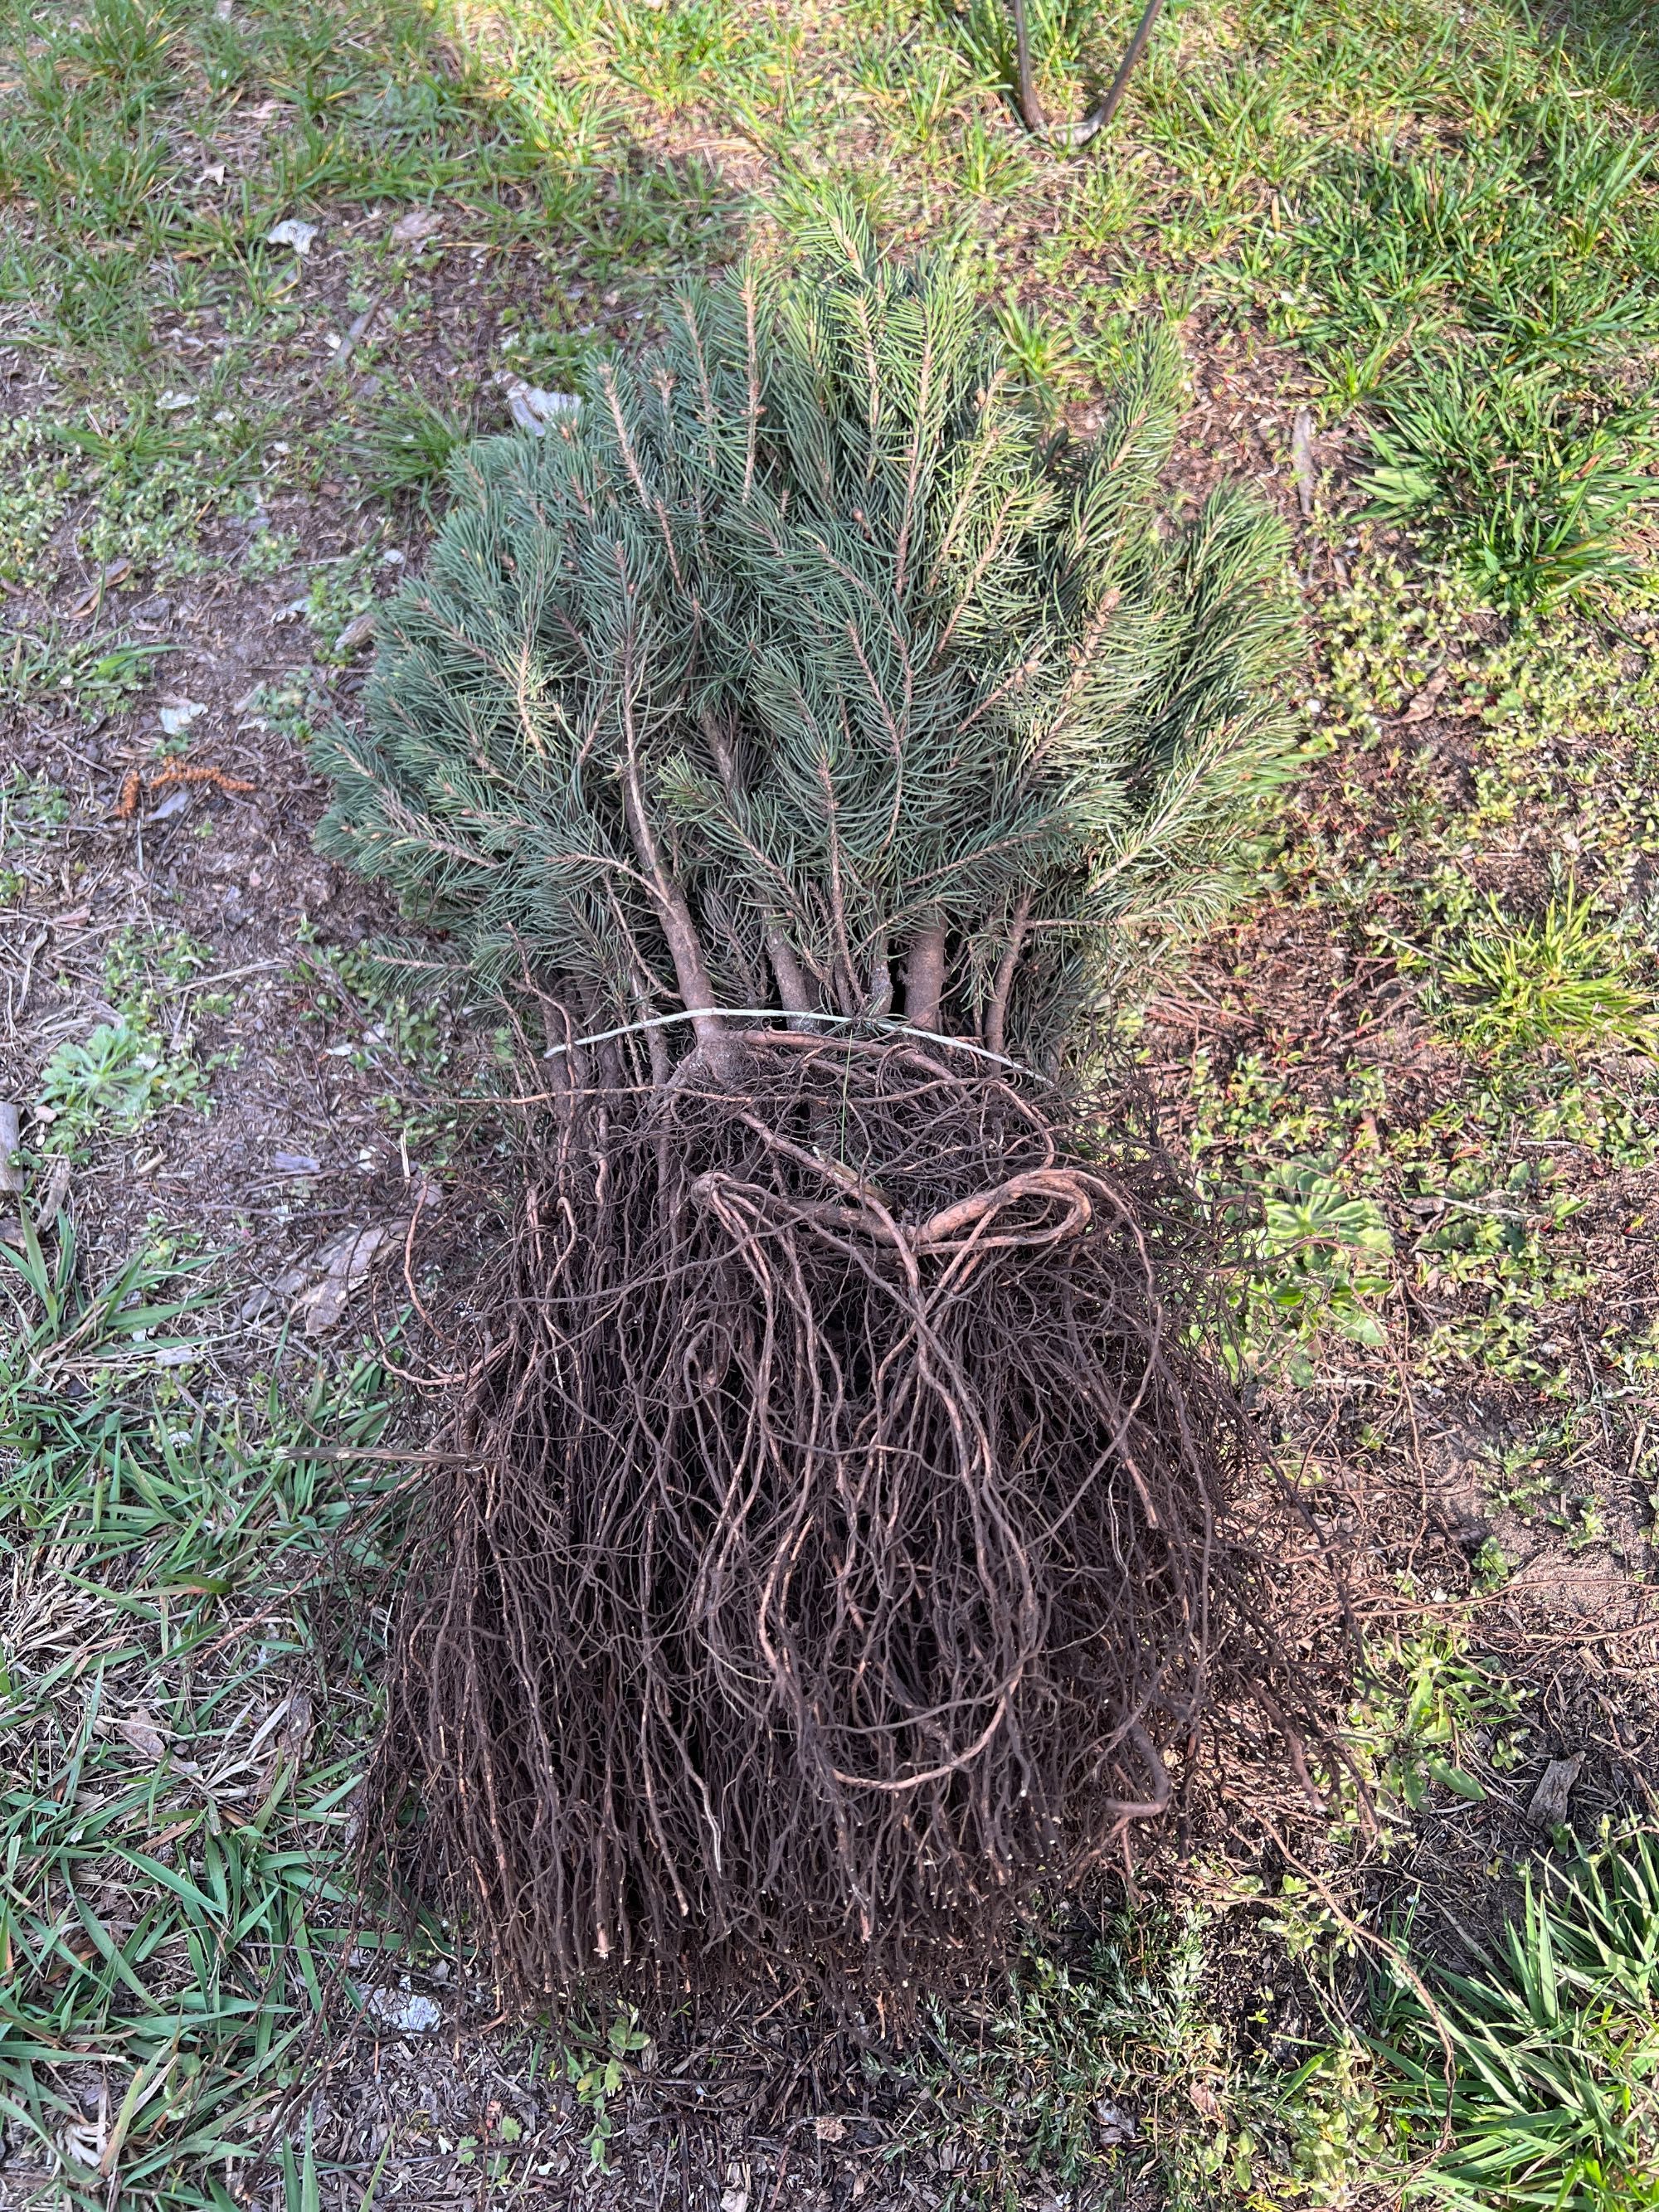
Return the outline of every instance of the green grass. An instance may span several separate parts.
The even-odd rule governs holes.
[[[1567,598],[1592,584],[1632,574],[1638,564],[1622,543],[1629,520],[1654,497],[1653,464],[1659,459],[1659,427],[1650,397],[1609,408],[1577,400],[1549,368],[1518,368],[1495,378],[1488,366],[1454,357],[1424,373],[1400,393],[1370,434],[1379,463],[1369,481],[1375,513],[1419,525],[1425,545],[1449,555],[1476,589],[1499,605],[1516,608]]]
[[[354,1922],[340,1868],[373,1656],[325,1636],[312,1590],[337,1567],[339,1546],[372,1566],[374,1507],[386,1478],[349,1455],[383,1435],[390,1410],[384,1377],[371,1362],[323,1371],[298,1395],[257,1387],[228,1401],[210,1364],[215,1322],[205,1261],[152,1245],[94,1289],[83,1283],[66,1216],[46,1237],[0,1254],[0,1527],[11,1563],[0,1692],[0,2106],[13,2160],[52,2177],[58,2203],[104,2208],[115,2193],[137,2212],[224,2212],[272,2146],[291,2096],[310,2079]],[[345,1458],[310,1456],[319,1438]]]
[[[1597,919],[1589,901],[1571,889],[1551,901],[1534,921],[1507,915],[1493,898],[1472,926],[1457,954],[1439,970],[1449,1020],[1475,1049],[1504,1052],[1548,1046],[1565,1050],[1620,1047],[1653,1057],[1659,1053],[1659,999],[1633,977],[1632,948]]]
[[[1359,410],[1377,459],[1375,495],[1506,605],[1560,595],[1617,571],[1627,518],[1652,495],[1654,343],[1659,337],[1659,238],[1650,138],[1585,95],[1567,58],[1515,33],[1492,9],[1455,20],[1408,7],[1291,5],[1236,10],[1240,35],[1186,69],[1172,59],[1146,89],[1155,144],[1200,203],[1192,222],[1204,263],[1195,292],[1231,291],[1304,356],[1330,419]]]
[[[1428,2202],[1457,2212],[1644,2212],[1659,2200],[1659,1844],[1635,1827],[1522,1882],[1520,1909],[1481,1959],[1458,1973],[1440,1966],[1409,1926],[1385,1939],[1386,1968],[1359,1971],[1354,1944],[1307,1883],[1287,1873],[1274,1887],[1250,1877],[1171,1917],[1145,1909],[1092,1934],[1035,1929],[1019,1974],[972,2022],[938,2020],[906,2080],[920,2096],[902,2142],[935,2153],[949,2205],[1019,2202],[1034,2179],[1048,2192],[1085,2182],[1153,2183],[1173,2212],[1267,2212]],[[1451,2057],[1449,2142],[1436,2154],[1448,2110],[1447,2049]]]
[[[947,2205],[997,2206],[1091,2182],[1153,2184],[1173,2212],[1269,2212],[1424,2201],[1458,2212],[1644,2212],[1659,2200],[1659,1843],[1638,1827],[1522,1881],[1520,1909],[1478,1964],[1451,1972],[1406,1928],[1386,1939],[1387,1968],[1358,1973],[1355,1946],[1309,1885],[1287,1873],[1274,1888],[1250,1877],[1170,1916],[1146,1907],[1098,1930],[1033,1929],[1018,1973],[975,2014],[939,2015],[900,2078],[912,2106],[899,2143],[939,2166]],[[1466,1726],[1491,1715],[1492,1684],[1458,1651],[1407,1653],[1405,1725],[1423,1741],[1441,1742],[1446,1701],[1468,1701]],[[1452,2060],[1449,2142],[1437,2152],[1448,2109],[1447,2046]]]
[[[185,989],[210,963],[210,952],[185,932],[161,932],[130,927],[111,938],[102,963],[103,1000],[110,1017],[89,1024],[84,1035],[64,1037],[44,1056],[35,1081],[40,1152],[87,1160],[100,1141],[119,1145],[163,1115],[210,1111],[210,1078],[217,1060],[198,1047],[198,1018],[228,1011],[227,1001]]]
[[[68,706],[84,728],[92,728],[112,709],[131,704],[138,692],[155,678],[158,663],[172,647],[157,641],[122,640],[118,637],[76,638],[49,622],[43,635],[19,625],[13,632],[11,653],[0,661],[0,703],[13,710]]]
[[[1439,1802],[1482,1801],[1492,1783],[1515,1771],[1528,1753],[1520,1698],[1501,1669],[1471,1650],[1468,1625],[1455,1620],[1428,1622],[1415,1633],[1374,1643],[1367,1649],[1366,1685],[1349,1716],[1349,1748],[1384,1818],[1404,1820],[1442,1792]]]
[[[359,464],[365,492],[370,497],[392,501],[414,496],[428,516],[434,513],[434,498],[442,483],[449,463],[473,433],[473,426],[458,413],[413,390],[388,402],[363,437]]]
[[[1448,2116],[1452,2135],[1448,2150],[1415,2179],[1410,2195],[1462,2212],[1642,2212],[1659,2203],[1659,1842],[1650,1830],[1617,1836],[1572,1869],[1526,1883],[1523,1909],[1490,1956],[1467,1972],[1431,1973],[1437,2021],[1408,1984],[1397,1984],[1384,2003],[1376,2043],[1389,2100],[1419,2143],[1433,2143]]]
[[[802,27],[782,9],[727,0],[599,7],[594,0],[517,0],[483,40],[414,0],[301,0],[221,19],[207,0],[93,0],[76,19],[33,0],[6,0],[21,76],[0,109],[0,191],[29,213],[0,276],[25,339],[76,381],[97,361],[131,403],[126,427],[69,425],[70,436],[213,448],[219,490],[252,478],[273,418],[245,409],[250,374],[302,328],[311,282],[300,258],[264,240],[279,216],[334,220],[356,210],[434,207],[490,253],[492,278],[528,253],[552,279],[507,359],[532,378],[577,375],[593,348],[592,304],[609,285],[650,313],[661,276],[730,252],[738,210],[705,163],[668,149],[689,118],[760,150],[780,209],[805,174],[848,181],[898,227],[966,229],[1035,380],[1059,391],[1083,388],[1151,301],[1239,328],[1257,319],[1299,356],[1326,422],[1351,418],[1371,448],[1374,499],[1505,606],[1580,594],[1626,572],[1652,487],[1659,313],[1659,195],[1651,134],[1621,102],[1646,97],[1632,16],[1581,9],[1577,36],[1551,43],[1494,0],[1454,18],[1411,0],[1198,0],[1161,26],[1109,149],[1064,162],[1029,144],[1011,119],[1006,8],[877,0]],[[375,497],[428,489],[471,396],[392,376],[384,399],[338,425],[344,459]],[[1127,0],[1039,0],[1033,36],[1051,112],[1079,112],[1130,27]],[[22,513],[0,518],[0,574],[33,557],[62,481],[49,443],[14,468]],[[356,311],[443,265],[432,247],[352,241]],[[187,432],[154,413],[183,368],[194,408]],[[396,368],[398,309],[356,356]],[[1036,274],[1054,303],[1039,326],[1027,295]],[[222,132],[240,149],[222,179],[210,156]],[[1043,241],[1033,250],[1024,207],[1042,206]],[[250,133],[245,118],[276,108],[281,125]],[[208,341],[181,362],[179,330]]]

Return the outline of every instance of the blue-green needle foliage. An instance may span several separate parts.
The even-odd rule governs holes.
[[[1227,902],[1256,808],[1290,772],[1293,756],[1276,690],[1294,638],[1277,524],[1248,496],[1218,492],[1184,530],[1157,522],[1180,384],[1169,341],[1150,335],[1109,398],[1097,438],[1073,445],[1034,413],[957,264],[889,262],[856,221],[830,214],[794,276],[754,262],[725,284],[681,296],[657,349],[599,372],[579,416],[545,437],[484,441],[452,469],[454,503],[425,574],[390,611],[363,733],[335,732],[321,750],[337,791],[323,846],[398,888],[411,916],[441,928],[489,981],[509,988],[531,977],[592,1029],[697,1007],[897,1015],[1052,1064],[1106,992]]]

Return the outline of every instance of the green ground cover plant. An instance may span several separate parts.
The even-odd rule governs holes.
[[[209,1109],[211,1064],[197,1048],[198,1017],[219,1003],[181,990],[209,964],[210,952],[185,933],[161,933],[129,929],[112,940],[101,964],[109,1018],[97,1022],[84,1036],[66,1038],[53,1048],[40,1066],[38,1106],[45,1152],[87,1157],[88,1142],[100,1135],[116,1140],[131,1137],[163,1114]]]
[[[84,1041],[60,1043],[45,1064],[40,1075],[40,1103],[52,1116],[50,1140],[52,1149],[72,1148],[103,1126],[129,1135],[167,1108],[198,1103],[204,1095],[199,1076],[188,1059],[167,1054],[164,1047],[122,1017],[97,1025]]]

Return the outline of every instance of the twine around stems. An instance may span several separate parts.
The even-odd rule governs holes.
[[[895,1036],[907,1036],[963,1051],[1053,1088],[1052,1079],[1020,1062],[964,1039],[878,1015],[846,1016],[817,1011],[793,1016],[787,1025],[788,1034],[809,1033],[823,1025],[876,1029]],[[548,1047],[540,1056],[550,1060],[580,1048],[713,1015],[723,1019],[778,1022],[782,1010],[775,1007],[761,1008],[698,1007],[677,1010]]]

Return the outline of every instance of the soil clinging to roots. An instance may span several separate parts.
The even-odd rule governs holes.
[[[908,1996],[999,1955],[1021,1902],[1116,1852],[1129,1826],[1165,1812],[1193,1777],[1210,1714],[1273,1668],[1254,1567],[1227,1528],[1247,1442],[1235,1398],[1193,1342],[1215,1305],[1213,1247],[1200,1212],[1153,1145],[1116,1133],[1109,1150],[995,1074],[961,1074],[915,1044],[767,1034],[718,1078],[690,1061],[665,1089],[583,1091],[565,1101],[544,1136],[495,1279],[478,1286],[483,1331],[410,1583],[364,1838],[489,1944],[504,1992],[526,2001],[596,1976],[643,1993],[776,1979],[838,2008]]]

